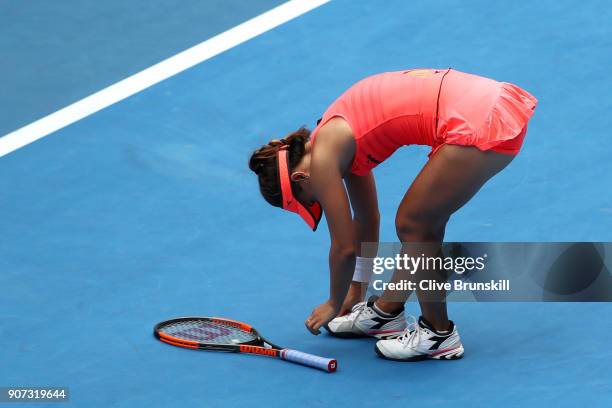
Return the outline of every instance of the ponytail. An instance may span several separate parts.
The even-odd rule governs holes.
[[[281,147],[288,146],[289,162],[289,171],[293,170],[301,160],[305,153],[306,149],[305,145],[309,139],[311,131],[303,127],[280,140],[273,140],[255,151],[252,155],[249,161],[249,167],[253,172],[257,174],[261,194],[267,202],[276,207],[282,207],[282,195],[279,182],[278,171],[277,154]],[[297,193],[299,186],[292,184],[293,193]]]

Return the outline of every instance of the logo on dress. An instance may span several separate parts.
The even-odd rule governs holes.
[[[369,154],[367,154],[367,157],[368,161],[372,162],[376,164],[380,164],[382,162],[376,159],[372,156]]]
[[[404,72],[407,74],[421,78],[429,76],[433,73],[432,70],[428,69],[414,69],[416,70],[411,70]]]

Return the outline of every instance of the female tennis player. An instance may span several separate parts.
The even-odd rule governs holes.
[[[257,174],[261,194],[270,204],[299,214],[314,231],[325,212],[331,240],[329,262],[331,279],[329,300],[315,308],[305,322],[307,328],[315,335],[323,325],[333,334],[340,337],[373,336],[380,339],[376,344],[376,353],[385,358],[404,361],[462,358],[464,351],[457,328],[448,318],[444,291],[416,291],[422,313],[418,321],[408,326],[404,313],[404,304],[410,293],[385,291],[380,298],[362,302],[363,291],[370,279],[374,254],[361,254],[361,242],[379,242],[379,214],[373,169],[403,145],[427,145],[432,147],[428,161],[407,190],[397,211],[395,223],[398,238],[404,244],[401,252],[415,257],[438,255],[449,217],[468,202],[489,179],[507,166],[519,152],[537,102],[536,98],[517,86],[450,69],[418,69],[379,74],[363,79],[351,87],[328,108],[313,131],[302,128],[279,140],[273,140],[253,153],[248,166]],[[418,279],[445,280],[440,271],[417,271]],[[400,281],[399,270],[391,280]]]

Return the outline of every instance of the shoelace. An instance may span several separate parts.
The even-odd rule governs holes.
[[[359,302],[353,306],[351,310],[351,314],[349,316],[351,323],[351,327],[354,327],[354,325],[357,319],[360,315],[365,309],[367,305],[367,302]]]
[[[417,319],[413,315],[408,315],[406,319],[407,323],[407,327],[402,335],[396,339],[405,347],[411,347],[416,346],[420,342],[421,332]]]

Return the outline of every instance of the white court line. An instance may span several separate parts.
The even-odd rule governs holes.
[[[142,71],[118,82],[70,105],[8,134],[0,138],[0,157],[10,153],[124,99],[234,47],[324,4],[332,0],[291,0],[264,13]]]

